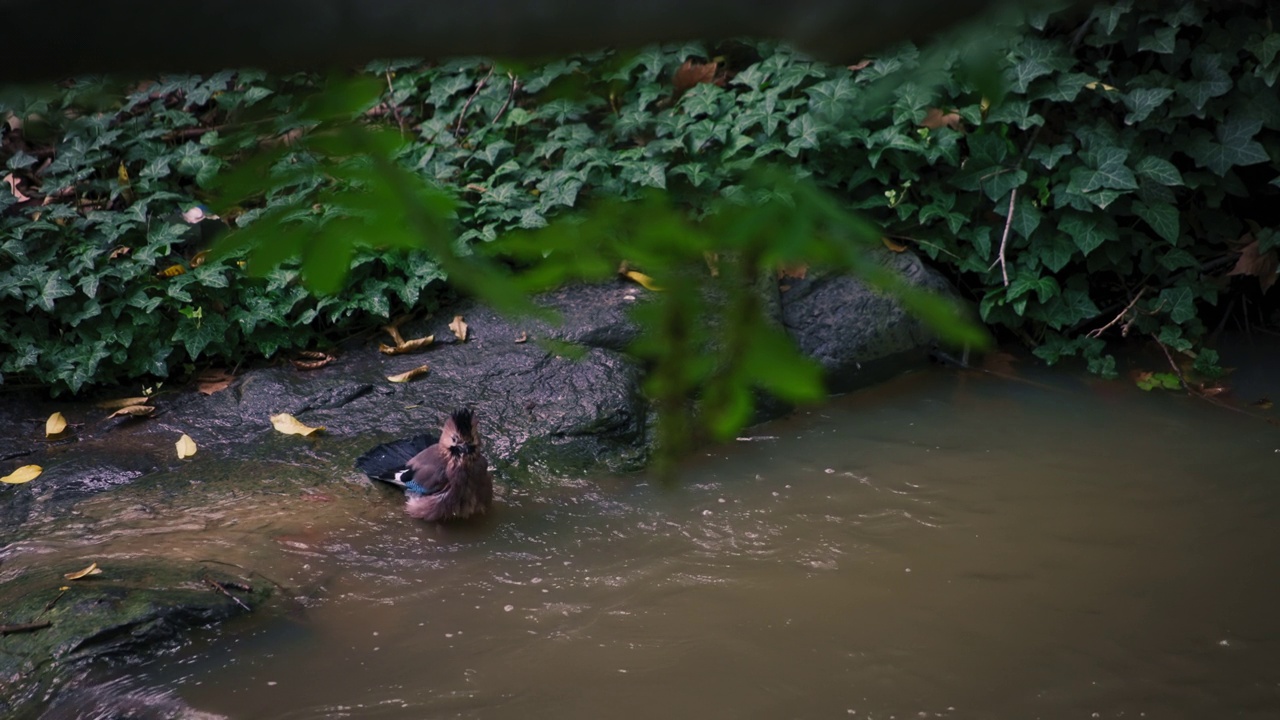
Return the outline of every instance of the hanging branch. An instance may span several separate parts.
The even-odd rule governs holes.
[[[477,85],[475,89],[464,105],[460,112],[455,128],[455,136],[460,135],[462,124],[469,109],[472,103],[487,83],[496,68],[492,65],[488,73]]]
[[[1004,286],[1008,287],[1010,283],[1007,270],[1006,257],[1006,249],[1009,236],[1014,215],[1018,188],[1014,188],[1011,192],[1007,216],[999,248],[997,261],[993,263],[991,267],[994,267],[997,263],[1001,268]]]

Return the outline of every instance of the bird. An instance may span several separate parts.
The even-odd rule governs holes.
[[[431,522],[458,520],[485,513],[492,506],[493,488],[486,458],[482,455],[475,413],[470,408],[456,409],[447,417],[438,436],[427,434],[379,445],[357,459],[355,465],[371,479],[387,483],[403,489],[406,494],[405,512],[412,517]]]

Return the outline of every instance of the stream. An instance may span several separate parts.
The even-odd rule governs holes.
[[[392,494],[366,491],[325,504],[328,520],[298,527],[311,505],[271,506],[250,521],[231,521],[231,504],[201,511],[227,514],[227,522],[115,540],[122,552],[224,552],[227,560],[252,565],[297,592],[295,612],[241,619],[202,634],[173,653],[126,672],[143,685],[170,689],[196,709],[239,719],[404,718],[849,718],[1280,718],[1280,428],[1183,396],[1033,369],[1031,383],[938,371],[913,374],[749,431],[748,439],[712,449],[687,463],[671,488],[636,477],[600,477],[503,487],[493,516],[473,525],[431,527],[406,518]],[[249,531],[272,540],[256,551],[243,541]]]

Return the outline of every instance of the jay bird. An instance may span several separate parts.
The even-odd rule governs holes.
[[[484,513],[492,504],[493,489],[487,461],[481,453],[475,414],[468,408],[453,411],[446,420],[438,437],[426,434],[377,446],[357,459],[356,467],[371,478],[402,488],[407,494],[406,511],[411,517],[434,522],[465,518]]]

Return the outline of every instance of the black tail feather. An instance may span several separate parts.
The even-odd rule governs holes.
[[[437,443],[439,439],[436,435],[424,434],[410,438],[398,440],[380,445],[365,453],[356,460],[355,467],[373,479],[395,483],[395,474],[405,468],[407,461],[428,447]]]

